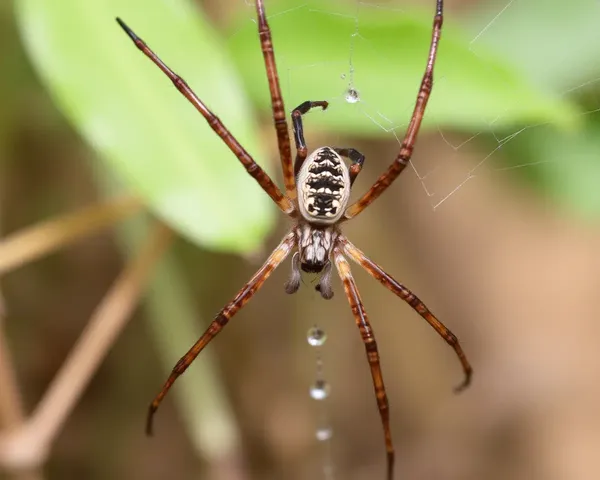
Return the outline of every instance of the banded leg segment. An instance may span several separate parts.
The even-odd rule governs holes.
[[[378,265],[367,257],[365,254],[352,244],[344,237],[339,236],[338,241],[343,247],[344,252],[360,265],[374,278],[413,308],[421,317],[425,319],[434,330],[452,347],[460,362],[464,373],[464,381],[455,388],[455,392],[459,392],[465,389],[471,383],[472,373],[472,368],[464,353],[460,344],[456,336],[439,320],[435,316],[418,297],[388,274]]]
[[[297,175],[299,173],[300,169],[306,158],[308,153],[304,137],[302,115],[307,114],[312,108],[321,107],[324,111],[328,106],[328,101],[307,101],[296,107],[292,112],[292,119],[294,134],[296,149],[296,156],[294,168],[294,174]]]
[[[152,402],[149,408],[146,427],[147,435],[152,435],[153,417],[163,399],[177,378],[182,375],[199,354],[223,328],[228,322],[256,293],[271,274],[289,254],[295,244],[295,234],[291,231],[272,253],[264,264],[230,302],[220,311],[204,333],[184,356],[178,361],[161,390]]]
[[[267,21],[264,7],[263,0],[256,0],[256,7],[258,19],[258,25],[261,48],[264,59],[270,94],[272,107],[274,125],[276,130],[279,152],[283,175],[286,194],[291,198],[296,198],[295,178],[293,167],[289,134],[284,105],[280,87],[277,69],[275,60],[270,28]]]
[[[425,111],[433,86],[433,73],[443,22],[443,0],[437,0],[436,11],[433,24],[433,31],[428,60],[411,119],[403,140],[399,154],[387,170],[380,176],[369,190],[358,200],[347,208],[344,216],[345,220],[352,218],[360,213],[383,193],[405,168],[411,159],[414,148]]]
[[[395,455],[391,433],[389,415],[389,404],[383,379],[377,343],[358,290],[347,261],[342,254],[341,250],[337,245],[334,249],[334,260],[357,325],[359,329],[365,348],[371,371],[372,379],[384,433],[387,456],[387,479],[392,480],[393,475]]]
[[[352,148],[333,148],[337,153],[342,156],[350,159],[352,163],[349,168],[350,184],[352,186],[356,178],[361,171],[364,163],[365,157],[362,153]]]
[[[172,71],[121,19],[117,18],[119,24],[138,48],[156,65],[166,74],[183,96],[201,113],[215,133],[221,138],[242,164],[246,170],[258,183],[284,213],[291,215],[295,209],[290,199],[286,197],[268,175],[254,160],[229,131],[217,116],[212,113],[187,84],[185,80]]]

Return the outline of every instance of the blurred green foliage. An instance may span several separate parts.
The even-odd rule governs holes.
[[[407,115],[403,108],[414,104],[427,59],[432,32],[433,8],[414,10],[361,9],[358,15],[353,2],[303,2],[300,8],[297,0],[270,2],[271,25],[276,52],[282,52],[278,58],[280,75],[289,92],[286,98],[290,108],[307,100],[326,99],[335,104],[323,115],[314,115],[310,120],[322,128],[352,135],[389,136],[388,132],[364,118],[365,104],[374,106],[376,112],[397,126],[408,121]],[[575,124],[577,108],[566,100],[546,91],[541,91],[509,61],[489,50],[480,51],[477,56],[471,51],[467,31],[446,18],[435,67],[435,85],[424,121],[424,126],[476,131],[487,129],[493,120],[495,128],[541,122],[547,122],[565,126]],[[250,95],[256,105],[264,109],[268,108],[268,85],[261,65],[261,55],[257,45],[256,27],[244,15],[233,25],[229,46]],[[349,112],[347,108],[336,108],[335,101],[343,102],[345,89],[349,83],[359,90],[361,102],[354,105],[356,112]]]
[[[173,88],[171,83],[134,45],[114,21],[116,15],[121,16],[176,71],[183,71],[187,80],[221,117],[250,153],[259,159],[264,157],[244,92],[219,38],[206,19],[185,0],[149,3],[143,0],[91,2],[55,2],[44,0],[24,0],[16,4],[21,33],[32,61],[57,104],[117,177],[146,200],[151,208],[174,228],[194,241],[212,248],[239,251],[256,249],[274,221],[274,210],[268,206],[270,201],[237,163],[228,149],[187,101]]]
[[[45,0],[25,0],[16,4],[20,29],[32,60],[60,108],[124,183],[145,198],[151,208],[176,229],[196,242],[212,248],[241,251],[255,249],[272,226],[274,209],[221,142],[189,104],[171,86],[169,81],[136,49],[112,20],[119,14],[175,71],[179,71],[256,159],[264,159],[249,105],[249,99],[267,115],[269,106],[266,80],[251,5],[241,14],[228,35],[216,33],[201,13],[184,0],[145,2],[134,0],[125,3],[114,0],[90,4],[59,4]],[[352,135],[382,136],[406,123],[422,75],[431,33],[432,9],[414,11],[377,9],[361,9],[359,31],[351,4],[338,2],[304,2],[299,8],[297,0],[280,0],[268,4],[283,90],[288,108],[307,99],[328,99],[333,103],[328,111],[311,116],[311,121],[320,128]],[[447,17],[439,53],[435,88],[424,126],[476,132],[507,129],[534,123],[551,123],[564,129],[578,124],[580,108],[568,98],[554,93],[551,82],[543,89],[520,66],[493,48],[479,47],[475,55],[469,42],[473,27],[461,27]],[[343,99],[348,85],[358,87],[362,102],[349,106]],[[366,114],[379,119],[384,128],[364,119]],[[566,63],[553,69],[574,70]]]
[[[600,2],[593,0],[580,0],[569,2],[558,0],[529,0],[525,2],[514,2],[502,12],[501,21],[493,21],[502,5],[489,2],[463,20],[464,26],[475,35],[484,30],[483,42],[486,47],[509,59],[522,76],[530,79],[542,91],[553,91],[577,106],[581,112],[579,126],[575,131],[559,131],[544,124],[528,125],[503,146],[503,158],[509,168],[514,167],[514,173],[558,204],[564,205],[568,211],[595,221],[600,212],[600,126],[597,94],[600,83],[600,64],[597,60],[600,53],[600,31],[595,22],[600,14]],[[488,135],[487,140],[492,144],[496,140]],[[506,131],[506,137],[514,132]]]
[[[180,73],[256,159],[264,165],[265,155],[252,107],[269,117],[268,90],[259,48],[252,2],[238,1],[240,14],[225,31],[217,32],[199,9],[195,11],[187,0],[56,2],[49,0],[22,0],[15,2],[19,29],[30,59],[58,107],[94,149],[102,163],[128,189],[136,192],[170,225],[196,243],[210,248],[240,252],[256,249],[275,222],[275,208],[204,121],[153,64],[138,51],[113,20],[120,15],[176,72]],[[513,2],[499,22],[489,23],[508,3],[490,3],[476,14],[446,17],[436,73],[436,84],[424,126],[476,133],[483,151],[489,152],[513,132],[524,131],[503,145],[497,168],[516,166],[513,173],[573,209],[595,218],[600,210],[600,130],[594,84],[564,93],[599,76],[600,62],[595,62],[600,45],[595,24],[600,3],[594,0]],[[361,9],[359,30],[356,24],[356,2],[267,1],[284,96],[288,110],[306,99],[332,101],[329,111],[311,113],[310,124],[319,129],[353,136],[394,139],[388,128],[399,134],[408,120],[423,71],[431,32],[432,8],[420,10]],[[157,278],[150,305],[157,338],[162,338],[165,372],[201,328],[178,273],[169,259]],[[206,374],[188,377],[179,400],[197,445],[204,444],[201,414],[219,418],[200,393],[217,398],[217,387],[207,388]],[[10,48],[0,58],[1,70],[13,72],[0,78],[0,83],[30,81],[29,71],[24,69],[20,51]],[[348,86],[357,85],[362,101],[350,106],[343,98]],[[0,126],[12,124],[2,116],[19,114],[6,102],[0,110]],[[210,371],[213,365],[204,357],[204,366]],[[386,129],[364,116],[376,118]],[[0,29],[0,40],[10,30]],[[473,42],[485,28],[485,35]]]
[[[592,116],[584,125],[582,129],[572,133],[559,133],[546,126],[536,128],[516,137],[505,145],[504,155],[519,174],[521,178],[528,181],[548,197],[554,198],[564,204],[565,208],[591,220],[597,221],[600,210],[600,119]]]
[[[516,2],[487,1],[476,7],[461,21],[465,30],[473,36],[485,31],[481,38],[486,47],[508,59],[512,65],[539,87],[559,91],[569,90],[600,76],[600,62],[596,61],[600,54],[600,31],[597,26],[597,19],[600,12],[600,3],[596,0],[576,0],[568,2],[561,0],[528,0]]]

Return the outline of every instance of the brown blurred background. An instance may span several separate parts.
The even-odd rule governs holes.
[[[451,390],[463,377],[452,350],[407,306],[355,267],[355,274],[378,340],[390,403],[398,464],[396,478],[449,480],[514,479],[600,479],[597,455],[600,450],[600,356],[597,346],[600,330],[600,231],[597,225],[579,220],[515,180],[512,172],[503,173],[487,164],[451,198],[434,210],[418,179],[410,170],[364,215],[344,229],[353,242],[419,295],[459,338],[475,370],[473,386],[458,397]],[[211,347],[241,432],[243,460],[215,465],[195,456],[172,401],[166,400],[159,415],[159,434],[150,441],[142,434],[146,406],[164,379],[142,312],[138,312],[117,342],[57,440],[45,470],[48,479],[146,479],[175,478],[288,479],[325,478],[323,468],[331,461],[337,479],[384,478],[384,453],[381,430],[364,349],[337,279],[334,300],[325,303],[309,284],[290,297],[282,289],[290,268],[286,263]],[[10,16],[5,12],[0,30],[0,55],[4,74],[0,76],[3,127],[0,140],[0,228],[3,235],[89,203],[98,197],[90,160],[94,155],[57,111],[28,66]],[[6,311],[4,324],[27,412],[34,407],[124,262],[112,233],[107,231],[6,275],[0,284]],[[210,318],[254,272],[257,264],[232,255],[213,254],[178,239],[177,254],[185,260],[187,277],[202,316]],[[485,156],[487,147],[466,146],[453,153],[437,131],[421,136],[413,162],[424,172],[444,159],[445,189],[450,188]],[[315,376],[315,352],[306,344],[306,331],[316,322],[329,333],[322,353],[324,373],[333,391],[324,408],[334,433],[330,443],[318,443],[313,436],[323,411],[306,393]],[[368,161],[356,188],[365,189],[396,154],[398,143],[347,139],[343,141],[367,153]],[[287,228],[281,221],[264,248],[271,248]],[[225,9],[206,1],[209,12],[218,17]],[[327,135],[310,139],[313,146],[328,142]],[[269,120],[264,118],[264,137],[272,135]],[[277,156],[271,136],[270,157]],[[457,145],[462,138],[445,135]]]

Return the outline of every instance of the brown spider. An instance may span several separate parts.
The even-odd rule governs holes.
[[[443,20],[443,0],[437,0],[432,37],[425,73],[422,80],[413,114],[398,155],[386,172],[381,175],[370,189],[354,203],[348,206],[351,188],[364,163],[364,155],[351,148],[320,147],[308,156],[303,133],[302,115],[317,107],[327,109],[327,101],[306,101],[292,111],[292,119],[297,155],[293,164],[288,129],[275,61],[272,40],[262,0],[256,0],[260,43],[265,63],[285,188],[284,195],[267,174],[251,157],[221,122],[205,105],[185,82],[160,60],[157,56],[120,18],[116,20],[139,49],[157,65],[171,80],[179,91],[190,101],[258,183],[282,211],[293,220],[293,226],[264,264],[238,293],[217,315],[203,335],[177,363],[162,389],[150,405],[147,421],[147,433],[151,435],[153,415],[175,381],[228,322],[254,295],[272,273],[294,249],[291,275],[285,286],[286,293],[295,293],[300,285],[300,270],[320,274],[320,279],[316,288],[325,299],[332,298],[331,278],[332,262],[335,264],[365,346],[384,434],[387,454],[387,479],[393,478],[394,452],[389,421],[389,406],[381,369],[377,344],[357,287],[344,254],[350,257],[387,288],[407,303],[435,329],[454,350],[460,361],[466,378],[455,390],[460,391],[470,384],[472,369],[455,335],[442,324],[416,295],[385,272],[341,234],[340,224],[359,214],[388,188],[404,169],[410,160],[424,113],[433,86],[433,71]],[[342,157],[348,158],[352,164],[347,167]]]

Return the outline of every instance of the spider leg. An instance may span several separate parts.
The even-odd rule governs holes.
[[[352,165],[349,167],[350,185],[352,186],[356,178],[361,171],[364,163],[365,157],[362,153],[352,148],[333,148],[337,153],[342,156],[348,158],[352,161]]]
[[[392,480],[393,475],[395,455],[390,426],[389,415],[389,405],[381,369],[378,349],[375,337],[369,321],[358,290],[352,275],[349,264],[342,254],[340,248],[336,246],[333,252],[336,266],[340,277],[363,341],[371,371],[372,379],[384,433],[387,456],[387,479]]]
[[[368,258],[365,254],[352,244],[344,237],[340,236],[338,240],[343,247],[344,252],[365,269],[368,273],[396,295],[407,303],[422,317],[426,320],[429,324],[454,350],[461,364],[465,377],[462,383],[455,388],[455,392],[460,392],[470,385],[472,374],[472,368],[463,351],[457,338],[442,322],[438,320],[420,299],[407,288],[398,282],[388,274],[378,265]]]
[[[295,208],[289,198],[285,196],[264,170],[260,167],[223,124],[220,119],[211,112],[183,79],[171,70],[121,19],[117,18],[119,24],[138,48],[156,65],[167,75],[174,85],[203,116],[210,126],[236,156],[248,172],[258,183],[284,213],[291,215],[295,213]]]
[[[298,174],[303,163],[307,156],[307,149],[304,137],[302,115],[307,114],[312,108],[321,107],[324,111],[328,106],[328,101],[306,101],[301,104],[292,111],[292,118],[295,141],[297,153],[296,156],[294,170],[295,175]]]
[[[433,86],[433,73],[443,22],[443,0],[437,0],[436,14],[434,18],[432,37],[426,69],[421,83],[413,113],[398,155],[387,171],[382,174],[364,195],[346,209],[344,216],[345,220],[355,217],[383,193],[405,168],[411,158],[425,111]]]
[[[271,100],[274,124],[276,130],[279,152],[283,175],[286,193],[291,198],[296,198],[295,178],[292,161],[291,148],[288,127],[285,113],[285,109],[280,87],[277,69],[275,60],[270,28],[267,22],[263,0],[256,0],[256,7],[258,18],[258,23],[260,42],[265,64]]]
[[[275,249],[264,264],[238,293],[217,315],[203,334],[183,357],[178,361],[161,390],[150,405],[147,418],[146,431],[148,435],[152,435],[153,417],[163,399],[177,378],[182,375],[199,354],[222,329],[228,322],[255,294],[275,269],[289,254],[295,243],[295,234],[291,231]]]

